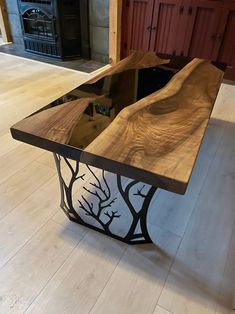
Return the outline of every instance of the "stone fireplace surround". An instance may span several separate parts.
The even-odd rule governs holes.
[[[98,61],[104,63],[108,63],[108,51],[109,17],[109,0],[89,0],[89,20],[90,54],[92,60]],[[21,25],[19,12],[18,7],[17,0],[10,0],[6,1],[9,20],[12,35],[14,44],[24,47],[23,35]]]
[[[89,58],[90,56],[88,28],[88,5],[86,0],[33,0],[18,0],[22,28],[25,47],[26,51],[40,54],[52,57],[65,59],[79,57]]]

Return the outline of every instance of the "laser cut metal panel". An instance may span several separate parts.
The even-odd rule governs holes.
[[[130,180],[117,174],[112,174],[103,170],[98,170],[98,175],[93,167],[86,165],[86,171],[81,173],[79,162],[70,160],[57,154],[54,154],[61,190],[61,207],[70,220],[105,234],[109,236],[129,244],[151,243],[152,241],[149,235],[147,227],[147,215],[149,206],[157,188],[152,186],[146,185],[135,180]],[[64,168],[68,171],[66,180],[63,172]],[[75,185],[79,180],[79,191],[77,191]],[[62,170],[62,162],[64,166]]]

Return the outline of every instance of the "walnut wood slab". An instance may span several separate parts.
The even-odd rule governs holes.
[[[166,87],[159,91],[122,110],[109,127],[88,146],[84,151],[142,169],[159,177],[161,181],[165,183],[165,189],[180,193],[185,192],[200,146],[218,91],[223,74],[223,72],[219,70],[208,62],[199,59],[195,59],[173,77]]]
[[[92,84],[96,82],[104,77],[109,76],[133,69],[140,69],[152,67],[161,65],[169,63],[171,61],[168,59],[162,59],[160,58],[153,52],[136,51],[130,55],[113,66],[104,71],[103,71],[93,78],[86,83],[88,84]]]
[[[71,136],[72,132],[78,121],[89,104],[91,102],[101,97],[98,96],[94,97],[89,97],[80,99],[65,103],[61,105],[41,111],[21,121],[13,126],[13,128],[32,134],[38,137],[57,142],[63,144],[67,144]]]
[[[46,149],[103,169],[136,179],[173,192],[183,194],[186,190],[190,177],[217,94],[224,73],[208,62],[200,59],[195,59],[174,76],[166,86],[160,90],[123,109],[109,126],[88,146],[83,150],[67,145],[73,129],[91,99],[83,99],[40,112],[23,120],[12,127],[11,131],[14,138]]]

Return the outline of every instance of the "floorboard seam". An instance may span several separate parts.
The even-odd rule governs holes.
[[[94,304],[91,308],[88,313],[92,313],[91,312],[97,303],[100,297],[107,286],[113,275],[115,271],[119,265],[126,252],[128,248],[127,246],[126,246],[123,252],[123,253],[119,259],[119,260],[115,267],[113,271],[110,275],[109,278],[108,278],[106,283],[101,291]],[[116,241],[118,240],[114,240],[112,241]]]
[[[211,168],[217,154],[222,144],[222,140],[225,132],[224,127],[222,133],[222,134],[220,139],[215,153],[213,157],[207,170],[206,175],[200,189],[197,197],[194,204],[192,212],[189,218],[182,236],[182,238],[177,249],[175,256],[170,266],[167,276],[160,294],[158,298],[157,303],[155,307],[156,309],[156,306],[161,306],[158,304],[163,292],[170,274],[173,266],[175,262],[181,245],[184,238],[190,222],[196,209],[196,206],[198,202],[200,196],[206,181],[207,175],[209,172]],[[169,311],[168,309],[165,310]]]
[[[71,256],[75,250],[79,245],[80,243],[84,238],[87,234],[89,232],[85,232],[83,236],[82,235],[78,242],[68,255],[66,259],[64,261],[58,268],[54,273],[47,281],[43,287],[39,292],[37,295],[25,310],[23,313],[26,313],[33,304],[37,299],[43,292],[46,288],[49,283],[55,276],[60,270]],[[70,229],[68,230],[70,231],[76,235],[77,234]],[[50,220],[54,221],[50,218]],[[56,223],[59,225],[61,224]]]
[[[49,217],[45,222],[45,223],[40,226],[39,229],[36,230],[22,246],[23,247],[21,247],[10,257],[8,261],[7,261],[2,265],[0,267],[0,274],[3,270],[4,272],[4,268],[8,265],[7,264],[11,262],[11,260],[15,258],[17,254],[19,254],[22,249],[31,241],[33,237],[37,235],[37,233],[39,233],[42,228],[48,223],[55,214],[58,209],[55,209],[55,212],[53,212],[52,216]]]
[[[230,251],[228,250],[226,257],[226,260],[223,271],[222,280],[219,287],[218,292],[218,300],[219,298],[222,293],[222,288],[223,290],[222,284],[223,286],[223,280],[226,269],[227,264],[229,255],[230,253]],[[228,248],[229,246],[229,248],[230,249],[232,241],[232,238],[235,233],[235,218],[234,220],[231,236],[229,242]],[[216,301],[215,314],[216,314],[218,309],[219,309],[219,300]],[[233,308],[230,310],[235,310],[235,300],[232,300],[232,304],[231,304]],[[234,288],[235,290],[235,285]]]
[[[157,300],[154,310],[155,312],[156,307],[159,306],[163,308],[162,306],[158,304],[161,297],[163,291],[166,285],[167,280],[169,276],[173,265],[175,261],[180,247],[183,240],[183,236],[180,241],[174,256],[171,263],[170,264],[164,284],[158,297]],[[169,311],[168,309],[165,310]]]
[[[56,177],[56,173],[54,174],[43,183],[37,187],[30,193],[32,194],[30,194],[23,199],[11,209],[9,211],[5,216],[1,217],[0,218],[0,222],[1,222],[8,218],[9,215],[19,206],[35,193],[44,185],[46,185],[55,175]],[[23,168],[18,171],[25,169]],[[2,184],[1,182],[0,186]],[[34,162],[36,161],[31,161]],[[27,167],[29,164],[26,166]]]

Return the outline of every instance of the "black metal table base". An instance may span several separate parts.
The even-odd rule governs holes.
[[[99,178],[93,169],[87,164],[87,169],[93,181],[89,183],[89,189],[85,186],[82,187],[88,195],[97,200],[96,205],[89,199],[81,194],[81,198],[77,200],[73,199],[74,189],[75,182],[79,180],[84,181],[85,173],[80,174],[79,169],[79,162],[74,160],[73,164],[69,159],[54,153],[54,156],[58,173],[61,191],[61,207],[70,220],[111,237],[129,244],[135,244],[152,243],[147,227],[147,214],[152,199],[157,189],[156,187],[150,186],[146,192],[145,185],[138,189],[140,182],[132,180],[124,186],[123,185],[121,176],[117,174],[115,175],[118,193],[124,202],[131,218],[130,223],[124,236],[113,231],[112,228],[113,224],[121,217],[119,210],[112,210],[113,206],[117,199],[117,197],[112,197],[112,192],[107,180],[105,171],[102,169],[102,174]],[[63,176],[61,164],[63,162],[69,168],[70,176],[67,182]],[[131,195],[139,198],[138,201],[141,207],[136,209],[130,196],[130,191],[136,188],[136,192]],[[84,217],[90,218],[96,223],[94,224],[86,221]],[[77,209],[73,203],[76,201]]]

